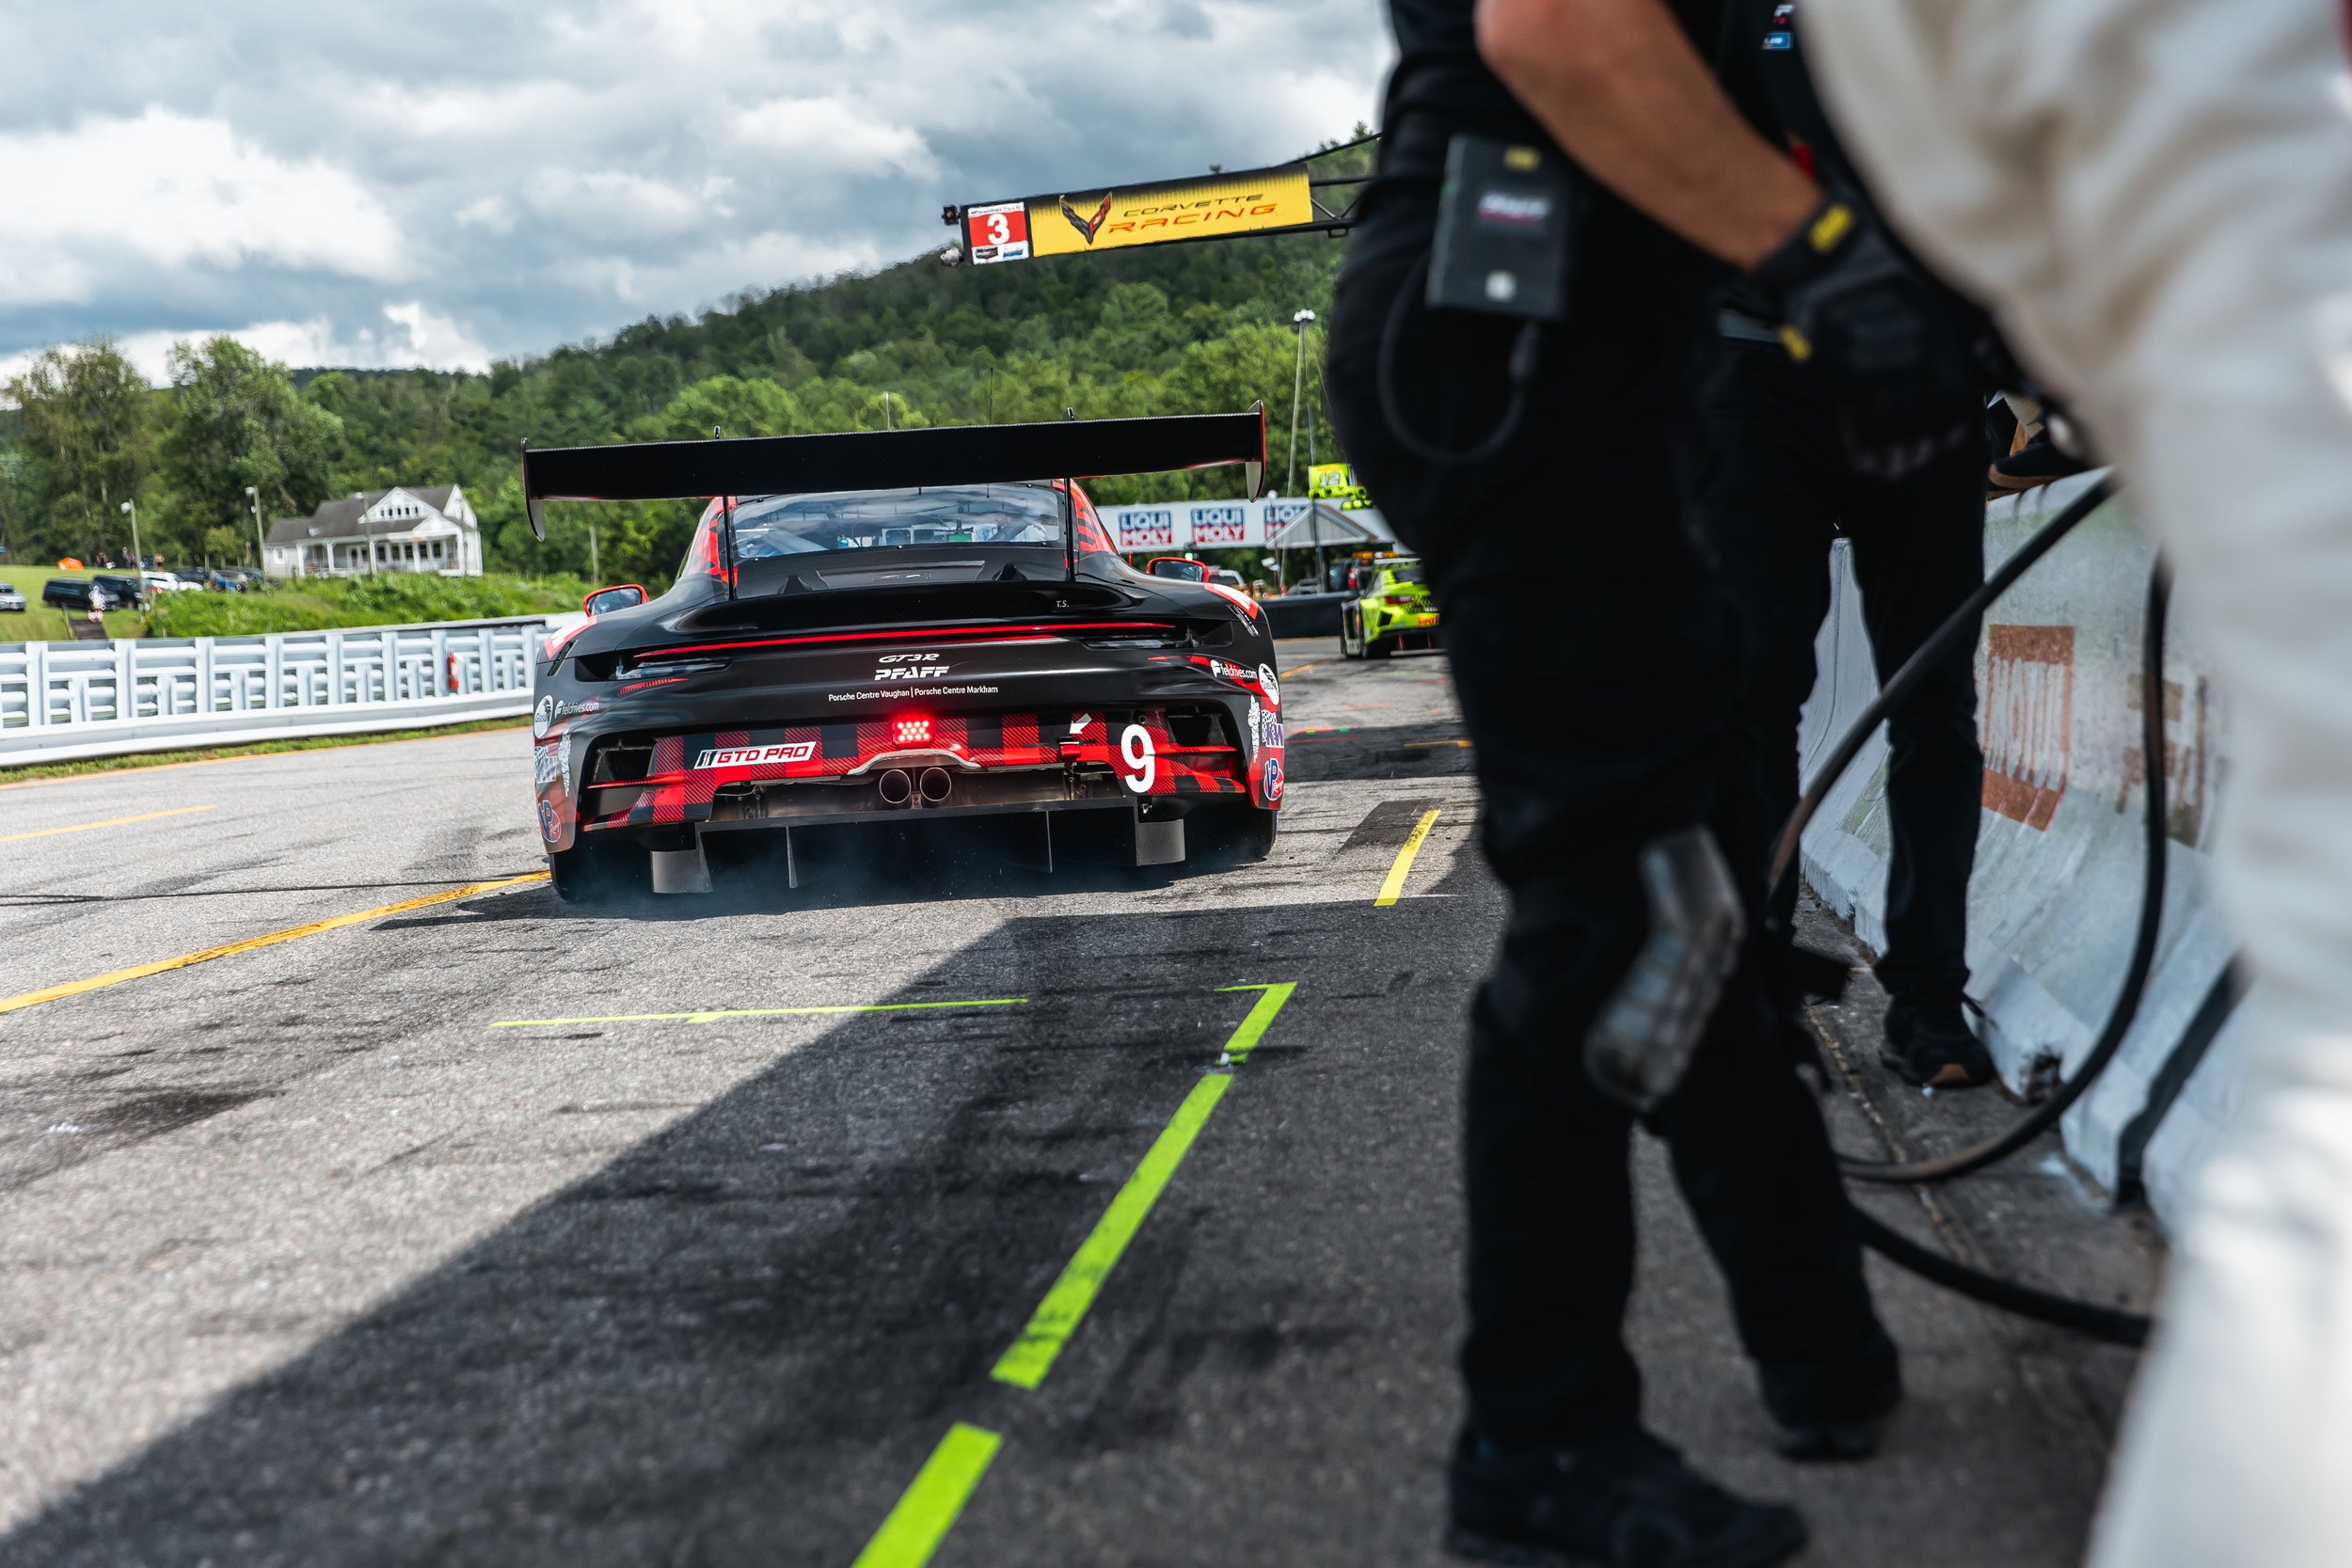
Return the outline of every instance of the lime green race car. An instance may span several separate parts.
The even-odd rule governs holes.
[[[1347,658],[1381,658],[1399,649],[1438,648],[1439,615],[1432,604],[1421,562],[1410,558],[1368,562],[1359,580],[1365,584],[1359,597],[1342,606],[1342,653]]]

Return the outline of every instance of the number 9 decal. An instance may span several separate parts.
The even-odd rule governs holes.
[[[1119,748],[1120,759],[1119,774],[1123,784],[1133,793],[1139,795],[1150,792],[1156,777],[1156,757],[1152,735],[1142,724],[1130,724],[1121,732]]]

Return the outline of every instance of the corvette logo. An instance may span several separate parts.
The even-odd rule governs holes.
[[[1062,214],[1084,238],[1088,245],[1091,245],[1099,230],[1109,215],[1113,205],[1113,193],[1105,190],[1100,204],[1091,218],[1082,218],[1073,206],[1068,196],[1061,197],[1059,204]]]
[[[696,771],[738,767],[804,763],[813,759],[818,749],[815,740],[762,746],[705,750],[698,754],[694,767]]]

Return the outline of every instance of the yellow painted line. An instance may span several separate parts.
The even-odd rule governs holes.
[[[1325,666],[1319,661],[1296,666],[1278,673],[1280,678],[1289,678]]]
[[[1026,1389],[1037,1389],[1081,1323],[1106,1280],[1233,1081],[1229,1071],[1212,1071],[1195,1085],[1040,1304],[1025,1327],[992,1370],[993,1378]],[[1228,989],[1263,990],[1262,998],[1230,1037],[1222,1055],[1233,1061],[1245,1060],[1296,987],[1293,982],[1279,985]]]
[[[1406,748],[1451,746],[1460,748],[1469,748],[1473,744],[1470,739],[1464,738],[1428,740],[1405,743]]]
[[[856,1560],[851,1568],[923,1568],[951,1528],[1001,1447],[1001,1434],[957,1421],[953,1424]]]
[[[1401,896],[1412,863],[1439,815],[1439,810],[1433,808],[1422,815],[1397,855],[1375,901],[1376,907],[1395,906]]]
[[[1220,1064],[1245,1062],[1262,1038],[1270,1024],[1295,990],[1295,982],[1218,988],[1227,992],[1252,990],[1261,992],[1259,1000],[1229,1040],[1220,1058]]]
[[[187,954],[0,999],[0,1015],[215,959],[238,955],[377,919],[478,895],[547,879],[548,874],[543,871],[472,884],[299,926]]]
[[[633,1022],[683,1022],[702,1023],[739,1018],[818,1016],[951,1008],[1004,1006],[1026,1004],[1026,997],[858,1005],[832,1005],[767,1008],[501,1021],[487,1025],[493,1028],[594,1024]]]
[[[216,805],[202,805],[166,810],[62,827],[0,835],[0,844],[94,830],[115,827],[218,809]]]

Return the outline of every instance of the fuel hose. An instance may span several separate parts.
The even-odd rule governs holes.
[[[2164,902],[2167,843],[2162,690],[2169,582],[2161,562],[2150,575],[2142,645],[2143,837],[2147,850],[2140,910],[2131,954],[2114,1004],[2090,1051],[2061,1086],[2006,1132],[1958,1150],[1919,1160],[1889,1162],[1838,1155],[1841,1171],[1851,1180],[1891,1183],[1935,1183],[1987,1167],[2023,1148],[2056,1124],[2113,1060],[2138,1010],[2154,958]],[[2102,479],[2071,503],[2007,560],[1910,658],[1845,733],[1792,814],[1775,847],[1769,879],[1775,892],[1794,865],[1803,832],[1880,724],[1973,629],[1985,610],[2114,494],[2112,483]],[[1901,1235],[1856,1207],[1852,1212],[1862,1243],[1912,1273],[1989,1305],[2113,1343],[2143,1344],[2150,1322],[2143,1316],[2048,1292],[1962,1265]]]

